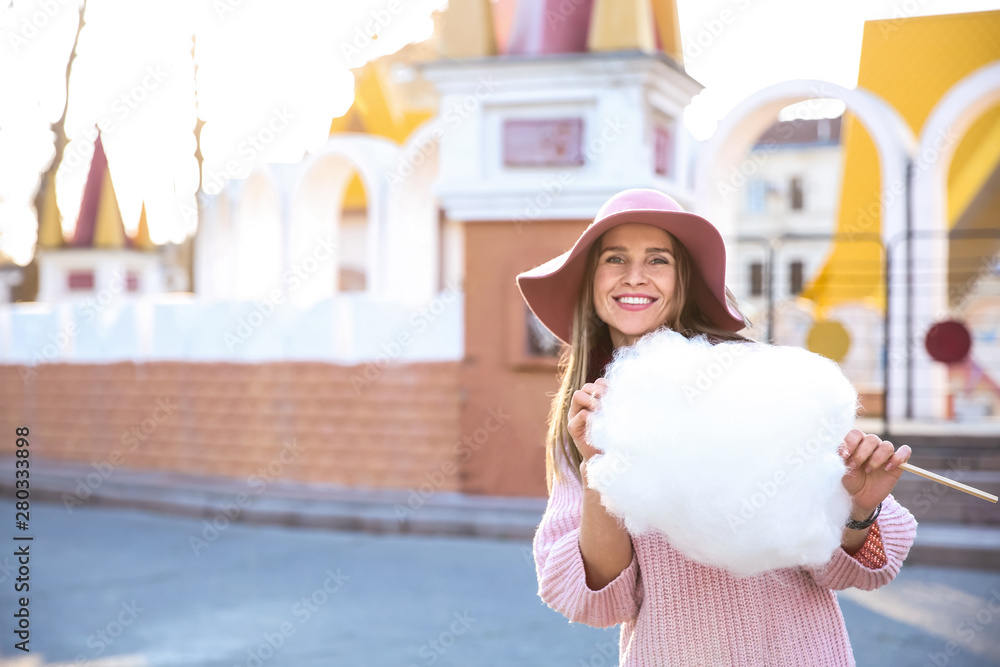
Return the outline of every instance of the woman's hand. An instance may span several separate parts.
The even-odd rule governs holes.
[[[908,460],[911,454],[910,446],[904,445],[896,450],[891,442],[882,440],[875,434],[867,434],[855,428],[846,435],[840,449],[841,455],[845,462],[852,470],[843,476],[842,483],[852,497],[852,506],[851,517],[860,521],[867,519],[881,502],[890,494],[902,472],[900,465]]]
[[[568,415],[568,430],[578,450],[585,461],[595,454],[601,452],[587,442],[585,438],[587,420],[593,410],[597,407],[600,396],[606,391],[607,381],[603,378],[599,378],[593,383],[587,383],[573,394]]]

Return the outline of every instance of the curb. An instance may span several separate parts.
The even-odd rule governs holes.
[[[122,507],[219,521],[386,533],[482,537],[496,539],[532,540],[548,501],[542,498],[481,496],[441,490],[423,498],[414,490],[356,488],[334,485],[275,481],[258,490],[238,478],[117,468],[105,478],[90,465],[73,462],[42,460],[31,468],[30,487],[31,500],[63,504],[70,513],[77,507]],[[0,459],[0,496],[14,497],[14,456]],[[102,481],[84,487],[90,495],[77,492],[86,476],[98,475]]]

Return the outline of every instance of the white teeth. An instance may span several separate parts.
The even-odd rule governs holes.
[[[646,297],[619,297],[618,300],[619,302],[632,305],[644,305],[652,303],[653,299]]]

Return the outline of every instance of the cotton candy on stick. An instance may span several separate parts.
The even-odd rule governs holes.
[[[631,534],[660,531],[672,546],[690,558],[744,576],[782,567],[820,565],[828,561],[841,541],[852,502],[841,480],[848,470],[839,453],[840,444],[855,422],[858,393],[833,361],[798,347],[732,342],[711,345],[703,335],[689,339],[669,329],[660,329],[617,351],[605,375],[609,385],[588,421],[587,438],[599,451],[588,463],[589,486],[598,491],[607,510],[622,519]]]

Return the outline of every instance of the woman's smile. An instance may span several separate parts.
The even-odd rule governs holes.
[[[648,295],[634,294],[628,294],[612,297],[624,310],[633,311],[643,310],[653,304],[657,299]]]

